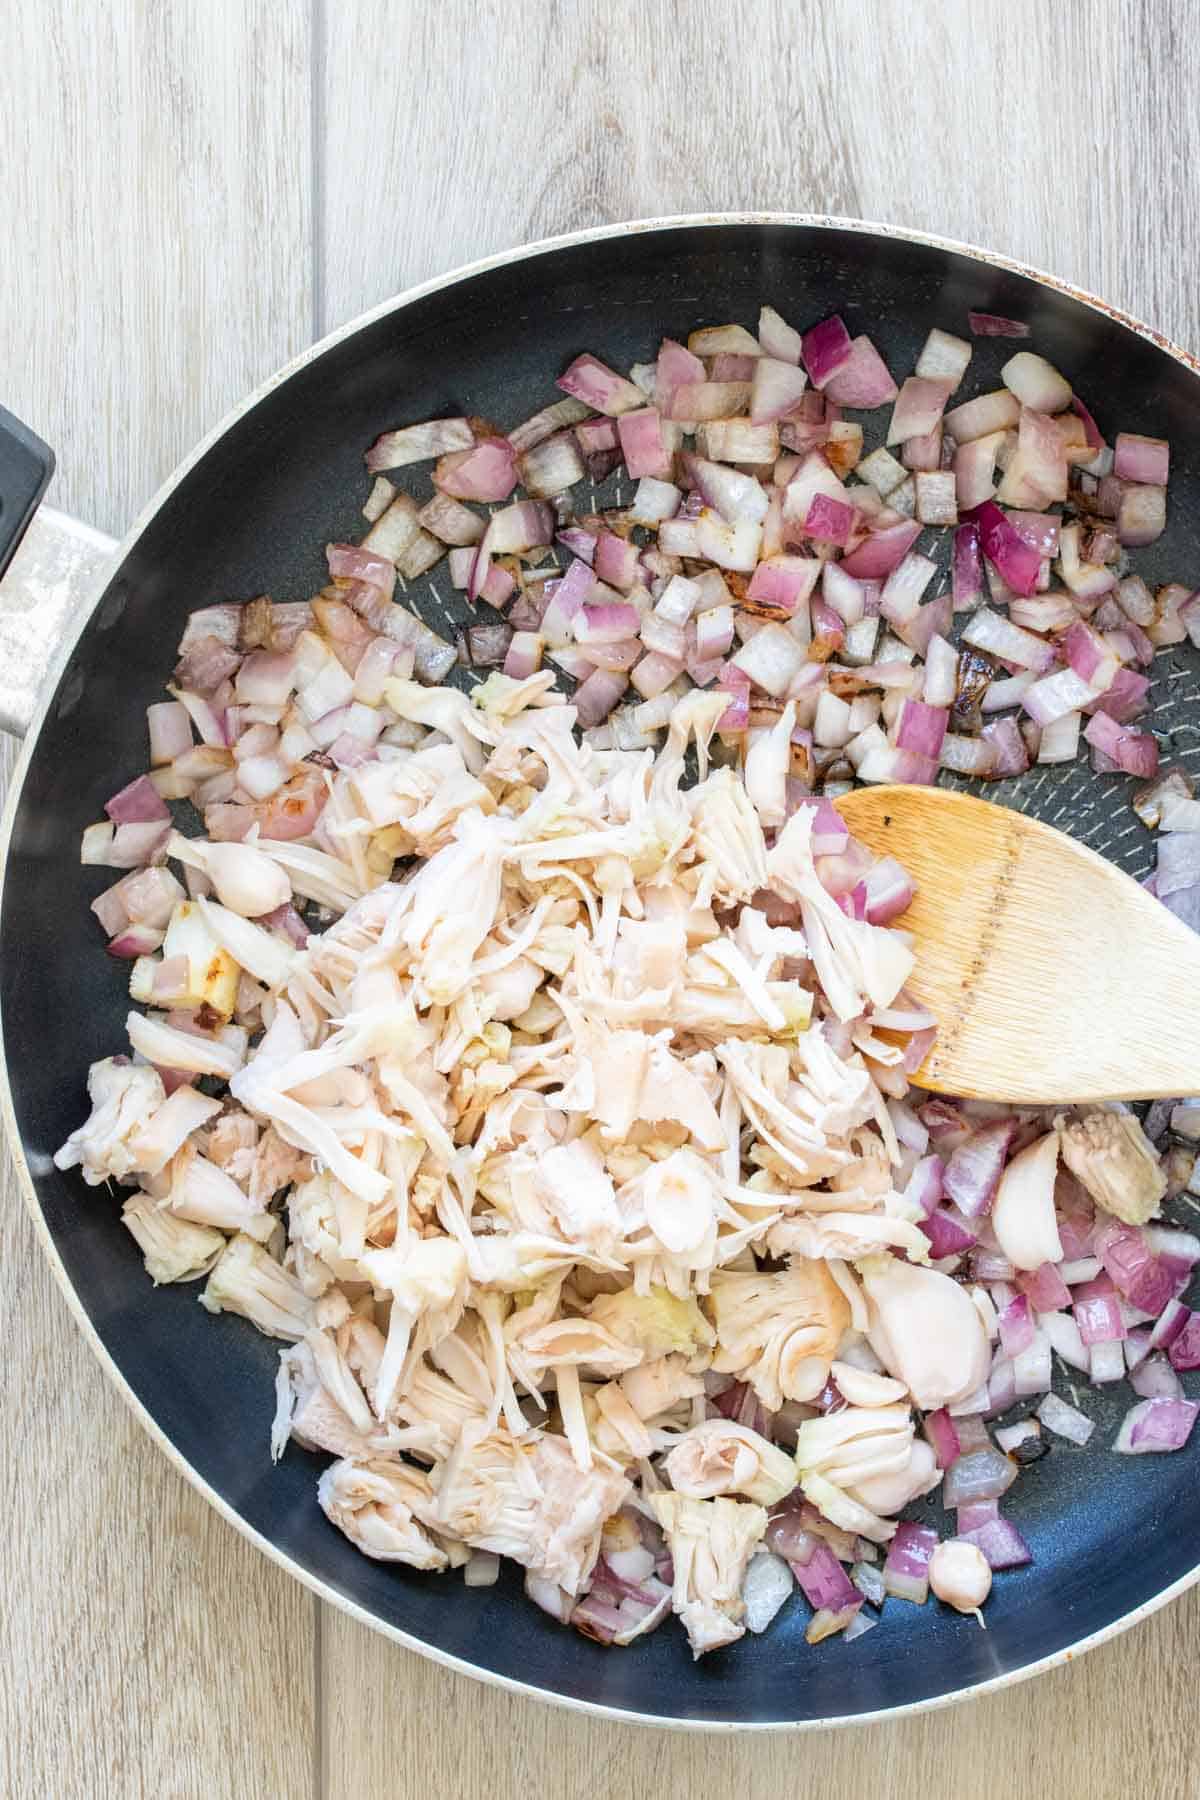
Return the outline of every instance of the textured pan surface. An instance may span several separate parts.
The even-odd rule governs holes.
[[[1036,1570],[999,1578],[985,1631],[936,1609],[889,1603],[883,1626],[858,1642],[808,1649],[801,1601],[767,1634],[693,1666],[682,1632],[671,1628],[629,1650],[609,1652],[553,1624],[523,1601],[513,1571],[490,1591],[369,1562],[322,1518],[313,1491],[322,1460],[294,1449],[273,1469],[266,1450],[277,1347],[234,1318],[210,1319],[189,1287],[152,1290],[110,1197],[52,1169],[51,1153],[83,1115],[86,1064],[124,1044],[125,971],[104,957],[87,902],[111,877],[78,867],[78,835],[119,783],[145,765],[144,707],[158,697],[187,611],[225,597],[305,598],[324,580],[323,544],[362,533],[363,449],[385,426],[467,409],[511,425],[554,397],[553,376],[583,348],[622,366],[651,357],[661,336],[734,317],[752,325],[764,299],[801,324],[840,309],[853,332],[870,330],[898,375],[909,370],[930,325],[962,333],[968,306],[1014,315],[1034,325],[1036,347],[1063,368],[1107,426],[1167,435],[1172,443],[1171,525],[1163,543],[1137,561],[1151,577],[1186,579],[1200,508],[1200,381],[1177,360],[1109,316],[1023,275],[935,245],[838,228],[718,223],[570,244],[484,271],[370,322],[308,362],[240,418],[176,486],[140,536],[83,634],[44,721],[15,815],[0,925],[0,1001],[16,1117],[46,1224],[82,1304],[120,1373],[199,1479],[313,1580],[436,1651],[561,1698],[661,1719],[756,1724],[820,1721],[931,1701],[1020,1670],[1112,1625],[1191,1572],[1200,1525],[1196,1456],[1128,1459],[1061,1446],[1021,1478],[1014,1514],[1038,1558]],[[1128,809],[1126,781],[1095,780],[1082,769],[1039,771],[988,793],[1074,830],[1137,874],[1149,867],[1150,842]],[[1196,659],[1189,650],[1158,661],[1155,727],[1173,734],[1172,754],[1194,765],[1200,746]],[[979,344],[969,381],[990,377],[1013,346]],[[411,598],[429,624],[444,624],[446,607],[424,582]],[[1115,1418],[1130,1396],[1095,1407]]]

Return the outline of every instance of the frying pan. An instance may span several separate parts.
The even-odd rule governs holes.
[[[536,1696],[644,1722],[723,1728],[802,1726],[875,1718],[976,1693],[1045,1668],[1127,1626],[1197,1580],[1200,1498],[1195,1453],[1133,1459],[1061,1445],[1022,1476],[1015,1514],[1035,1553],[1034,1568],[998,1577],[983,1632],[973,1619],[890,1601],[881,1628],[854,1642],[807,1646],[797,1603],[767,1633],[693,1664],[682,1632],[670,1627],[624,1650],[608,1650],[554,1623],[524,1600],[512,1566],[490,1590],[367,1560],[325,1520],[314,1500],[321,1459],[292,1446],[274,1469],[266,1451],[278,1346],[235,1317],[205,1314],[191,1285],[152,1289],[114,1199],[53,1168],[52,1153],[84,1116],[86,1066],[125,1043],[126,973],[102,954],[87,903],[109,876],[79,867],[79,836],[113,790],[145,765],[145,707],[160,695],[188,611],[222,598],[309,596],[325,582],[324,543],[362,535],[363,448],[391,424],[468,411],[515,423],[553,398],[553,377],[584,348],[620,368],[652,356],[661,336],[732,319],[753,323],[764,300],[801,326],[839,310],[853,333],[870,330],[894,371],[910,370],[930,326],[962,333],[969,307],[1028,320],[1037,349],[1063,369],[1107,426],[1168,437],[1173,449],[1169,532],[1138,564],[1150,579],[1187,578],[1184,556],[1200,542],[1200,378],[1195,360],[1136,323],[1042,274],[945,242],[837,219],[732,216],[651,222],[577,234],[488,260],[405,293],[317,345],[238,408],[165,485],[118,551],[53,519],[21,553],[0,598],[0,711],[30,728],[6,813],[0,924],[4,1121],[40,1237],[90,1346],[160,1446],[230,1521],[318,1594],[436,1661]],[[1127,805],[1127,784],[1068,766],[997,786],[990,793],[1074,830],[1136,874],[1150,866],[1150,845]],[[52,465],[44,447],[10,420],[0,435],[0,567],[33,509]],[[1154,725],[1175,761],[1200,755],[1200,692],[1190,650],[1157,659]],[[1010,345],[980,342],[971,376],[993,387]],[[429,624],[447,628],[449,614],[420,583],[408,598]],[[54,628],[65,636],[34,709],[29,692]],[[1128,1399],[1096,1398],[1103,1447]]]

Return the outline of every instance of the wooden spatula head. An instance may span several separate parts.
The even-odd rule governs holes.
[[[917,882],[917,897],[896,924],[912,933],[918,962],[910,987],[938,1020],[938,1040],[915,1080],[935,1092],[1021,1103],[1044,1104],[1200,1094],[1200,1036],[1196,1019],[1200,982],[1200,939],[1132,879],[1075,840],[1019,813],[949,789],[886,785],[857,790],[836,802],[852,833],[877,854],[894,856]]]

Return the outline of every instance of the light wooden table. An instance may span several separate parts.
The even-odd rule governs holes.
[[[496,5],[450,0],[9,0],[0,9],[0,396],[58,449],[57,502],[117,534],[194,440],[248,388],[317,336],[408,283],[523,240],[622,217],[735,208],[824,211],[893,221],[986,244],[1071,278],[1200,347],[1200,112],[1196,9],[1185,0],[1033,0],[1008,8],[953,0],[755,0]],[[1200,1793],[1194,1693],[1200,1592],[1075,1666],[968,1707],[851,1733],[720,1741],[612,1726],[519,1701],[441,1671],[316,1603],[219,1521],[143,1437],[86,1352],[42,1263],[11,1180],[4,1196],[0,1299],[4,1324],[0,1791],[5,1797],[425,1800],[724,1795],[925,1800],[993,1795],[1101,1800],[1135,1789],[1161,1800]]]

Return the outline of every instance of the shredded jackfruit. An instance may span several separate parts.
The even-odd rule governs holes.
[[[887,1104],[905,1091],[895,1046],[872,1035],[869,1014],[896,1001],[913,961],[901,936],[850,916],[823,884],[812,850],[812,814],[789,797],[793,704],[754,741],[745,775],[707,760],[727,697],[698,691],[679,704],[660,753],[589,744],[547,676],[490,676],[472,695],[421,686],[398,671],[374,691],[389,710],[388,754],[322,773],[325,809],[302,837],[260,838],[247,864],[326,912],[308,938],[204,898],[178,903],[169,935],[184,981],[173,1010],[129,1017],[135,1060],[108,1058],[90,1073],[93,1112],[57,1156],[90,1182],[138,1185],[123,1214],[156,1282],[208,1277],[200,1300],[282,1340],[271,1447],[280,1457],[290,1440],[339,1458],[320,1479],[325,1514],[367,1555],[430,1570],[462,1565],[474,1551],[513,1557],[557,1607],[626,1608],[611,1633],[625,1643],[666,1605],[653,1554],[602,1529],[631,1500],[674,1559],[674,1603],[697,1656],[742,1635],[744,1573],[773,1506],[797,1486],[833,1525],[884,1542],[893,1512],[937,1478],[906,1401],[978,1386],[979,1342],[956,1313],[961,1342],[931,1343],[895,1316],[927,1255],[927,1242],[901,1193],[916,1158],[899,1144]],[[854,1393],[898,1402],[808,1418],[839,1366]],[[836,1361],[866,1331],[895,1382]],[[205,840],[180,840],[186,862],[204,868]],[[152,994],[160,964],[142,957],[137,983]],[[771,1441],[797,1424],[797,1457]],[[683,785],[693,740],[701,779]]]

